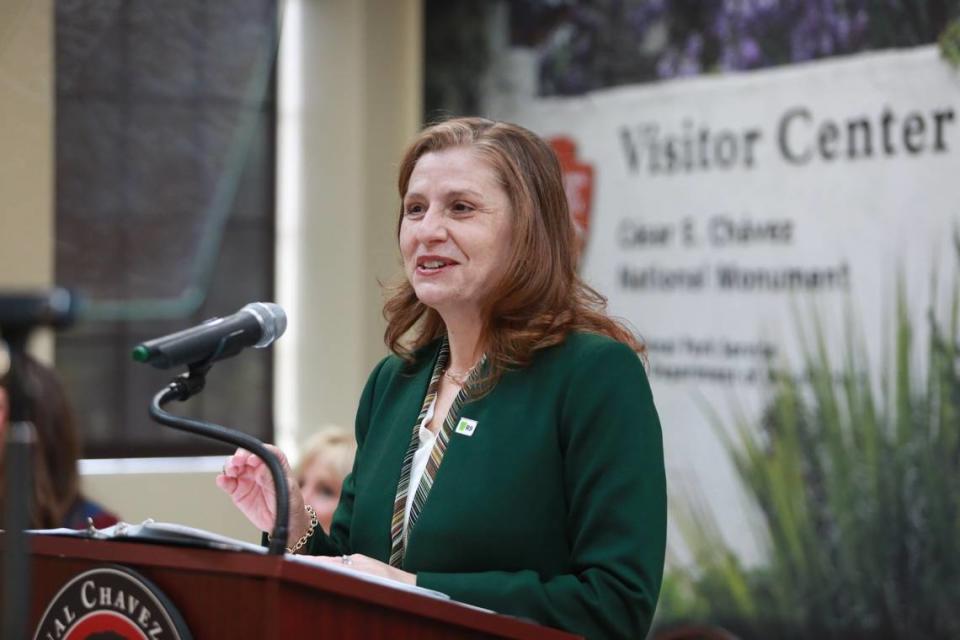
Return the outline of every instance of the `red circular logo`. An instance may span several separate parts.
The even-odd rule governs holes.
[[[76,576],[63,586],[50,603],[41,619],[33,640],[193,640],[178,611],[160,590],[148,580],[131,570],[120,566],[110,566],[87,571]]]

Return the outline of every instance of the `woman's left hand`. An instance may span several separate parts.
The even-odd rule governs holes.
[[[343,556],[318,556],[317,559],[333,564],[341,564],[362,572],[416,586],[416,575],[396,568],[382,562],[361,554],[351,554]]]

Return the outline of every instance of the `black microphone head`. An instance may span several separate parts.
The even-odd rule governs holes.
[[[43,291],[0,291],[0,329],[14,330],[29,329],[39,326],[50,326],[60,329],[68,327],[75,321],[79,304],[79,297],[73,292],[64,288],[57,287]]]
[[[164,369],[183,364],[189,365],[206,364],[234,356],[247,347],[263,348],[269,346],[284,333],[287,325],[286,315],[280,306],[269,302],[249,303],[236,313],[226,317],[212,318],[199,325],[141,343],[134,348],[132,355],[134,360],[152,365],[157,368]]]
[[[271,302],[254,302],[244,306],[242,310],[254,314],[262,328],[262,335],[260,339],[253,347],[257,348],[267,347],[283,335],[287,326],[287,317],[281,306]]]

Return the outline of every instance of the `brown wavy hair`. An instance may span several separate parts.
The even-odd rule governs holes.
[[[517,125],[480,118],[454,118],[426,127],[408,147],[400,164],[398,185],[401,202],[398,223],[398,234],[403,215],[403,202],[416,162],[425,154],[457,147],[470,147],[491,166],[509,197],[513,213],[513,231],[509,262],[502,276],[482,304],[484,323],[480,338],[489,364],[481,386],[493,384],[505,370],[528,366],[535,351],[561,343],[569,333],[579,331],[605,335],[626,344],[642,356],[646,350],[627,327],[605,314],[606,298],[582,281],[577,272],[578,254],[574,227],[570,218],[559,161],[550,146],[537,135]],[[445,334],[445,326],[439,314],[419,301],[411,284],[406,279],[390,289],[383,309],[387,324],[384,341],[392,352],[412,363],[414,352]]]
[[[82,450],[75,416],[59,377],[52,369],[28,355],[18,359],[18,381],[27,399],[29,418],[36,430],[36,441],[33,447],[33,490],[32,507],[29,519],[31,528],[49,528],[63,526],[64,519],[79,495],[79,478],[77,463]],[[4,455],[0,451],[0,519],[5,508]],[[9,406],[11,378],[9,372],[0,376],[0,387],[7,395]]]

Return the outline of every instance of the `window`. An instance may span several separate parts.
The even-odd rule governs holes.
[[[131,361],[130,350],[138,342],[188,327],[210,317],[231,314],[250,301],[272,300],[274,271],[275,85],[273,75],[277,30],[275,1],[198,2],[189,0],[110,2],[56,1],[56,276],[58,284],[76,289],[92,300],[177,297],[192,281],[206,227],[218,211],[228,214],[216,255],[208,295],[200,310],[185,319],[86,323],[57,337],[56,361],[78,412],[87,457],[197,455],[223,452],[223,446],[152,423],[146,413],[151,396],[179,372],[159,371]],[[250,351],[214,366],[204,393],[172,411],[242,430],[262,439],[272,440],[272,367],[270,351]],[[218,188],[229,194],[236,179],[235,197],[217,200]],[[251,94],[258,82],[265,90]]]

